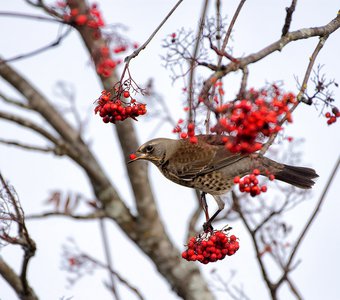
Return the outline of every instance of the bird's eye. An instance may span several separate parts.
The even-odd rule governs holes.
[[[148,145],[145,149],[145,150],[147,153],[151,153],[154,149],[155,148],[151,145]]]

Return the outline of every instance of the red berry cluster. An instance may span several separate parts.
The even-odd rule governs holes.
[[[125,98],[130,98],[130,102],[124,102],[120,100],[120,95],[116,96],[116,100],[111,99],[112,97],[111,93],[104,90],[100,97],[97,101],[97,105],[95,108],[95,113],[99,113],[100,117],[102,117],[104,123],[115,123],[118,121],[123,121],[128,118],[136,119],[139,115],[144,115],[146,112],[146,104],[137,103],[136,100],[131,98],[129,91],[124,91],[121,95]]]
[[[98,74],[103,76],[104,77],[110,77],[114,69],[117,65],[121,63],[121,61],[120,59],[116,60],[113,60],[110,56],[110,51],[108,47],[105,46],[100,49],[100,58],[98,63],[97,64],[96,70]]]
[[[100,11],[98,9],[96,4],[92,4],[90,9],[89,9],[88,13],[84,14],[80,14],[79,10],[76,8],[71,9],[68,13],[64,11],[64,13],[63,17],[65,22],[69,23],[73,23],[77,25],[78,26],[87,26],[94,29],[98,29],[105,26],[105,24]],[[65,10],[67,6],[67,2],[58,1],[57,3],[57,7],[62,8]]]
[[[340,117],[340,113],[338,108],[337,107],[333,107],[332,110],[332,112],[327,112],[325,115],[325,116],[328,120],[327,119],[327,124],[330,125],[336,122],[338,117]]]
[[[181,132],[180,137],[183,139],[189,138],[190,142],[194,144],[196,144],[198,141],[197,137],[195,135],[195,125],[193,123],[189,123],[187,127],[187,132]]]
[[[96,4],[93,4],[90,8],[87,13],[83,14],[80,13],[78,8],[74,8],[70,10],[68,7],[67,2],[63,1],[56,1],[56,8],[62,11],[59,13],[62,14],[65,22],[79,26],[86,26],[93,29],[92,33],[95,40],[99,39],[102,35],[100,29],[105,26],[105,24],[101,13],[98,9]],[[116,66],[123,61],[120,59],[112,59],[110,54],[110,50],[108,46],[103,46],[96,51],[93,55],[95,59],[96,65],[96,70],[98,74],[104,77],[109,77],[112,73]],[[126,51],[129,47],[138,48],[137,44],[130,45],[130,43],[119,39],[119,44],[112,49],[112,53],[119,54]]]
[[[178,120],[176,125],[172,131],[174,133],[181,133],[182,130],[181,125],[182,123],[183,125],[184,120],[182,119],[180,119]]]
[[[256,169],[254,169],[252,173],[252,174],[246,176],[241,179],[238,175],[234,179],[234,183],[239,185],[239,190],[242,192],[248,193],[253,197],[254,197],[262,193],[267,191],[267,186],[265,185],[260,186],[258,181],[257,176],[260,175],[260,170]],[[270,180],[274,180],[275,176],[271,174],[267,174]]]
[[[127,50],[127,46],[125,45],[121,45],[116,47],[113,49],[113,51],[116,55],[117,54],[124,52]]]
[[[228,255],[229,256],[233,255],[239,248],[239,243],[235,235],[228,236],[226,230],[215,231],[204,233],[204,236],[192,237],[189,241],[187,248],[182,254],[182,258],[183,258],[189,261],[198,261],[204,264],[211,262],[215,262],[223,259]]]
[[[287,120],[291,122],[288,105],[295,102],[295,96],[291,93],[282,93],[277,87],[270,97],[266,91],[256,94],[257,98],[253,99],[254,93],[247,99],[240,100],[233,104],[225,104],[216,108],[216,113],[221,114],[226,114],[226,116],[220,118],[218,125],[212,128],[212,132],[216,132],[221,133],[226,132],[233,137],[232,139],[224,138],[227,149],[232,152],[251,153],[261,149],[261,143],[257,142],[260,137],[264,136],[268,137],[272,134],[281,130],[279,123],[280,119],[286,114]]]

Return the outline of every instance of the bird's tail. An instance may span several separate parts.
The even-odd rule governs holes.
[[[314,179],[318,177],[318,176],[314,169],[310,168],[303,167],[299,167],[287,165],[282,165],[284,166],[282,170],[280,171],[275,173],[275,178],[279,180],[290,184],[303,189],[307,189],[312,188],[312,187],[315,183]]]
[[[299,167],[282,164],[274,161],[266,157],[261,158],[262,163],[261,174],[264,175],[269,172],[275,176],[275,179],[282,181],[300,188],[305,189],[310,189],[315,183],[314,179],[318,177],[318,175],[314,169],[305,167]]]

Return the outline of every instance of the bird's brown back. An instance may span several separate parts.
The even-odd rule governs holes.
[[[178,140],[176,146],[176,150],[160,167],[161,172],[169,179],[179,184],[190,187],[212,194],[222,194],[228,191],[231,187],[235,176],[248,173],[250,168],[249,163],[249,156],[245,155],[237,154],[232,153],[226,149],[219,136],[200,135],[196,144],[190,143],[189,139]]]

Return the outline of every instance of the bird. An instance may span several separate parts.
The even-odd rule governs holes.
[[[161,173],[170,180],[180,185],[199,190],[202,194],[201,200],[203,209],[206,215],[206,222],[203,226],[204,230],[212,228],[211,223],[218,213],[223,210],[225,205],[221,196],[231,190],[236,176],[241,177],[251,173],[254,169],[258,169],[261,175],[273,174],[276,179],[282,181],[302,189],[311,189],[315,182],[313,179],[319,177],[313,168],[292,166],[277,162],[259,153],[232,153],[226,148],[224,140],[225,135],[209,134],[196,135],[197,139],[195,144],[188,139],[180,139],[158,138],[150,140],[139,147],[136,151],[134,156],[129,163],[139,160],[145,160],[150,162],[157,166]],[[207,209],[208,209],[205,198],[205,194],[211,194],[218,205],[218,209],[210,219]],[[233,138],[228,135],[228,139]]]

